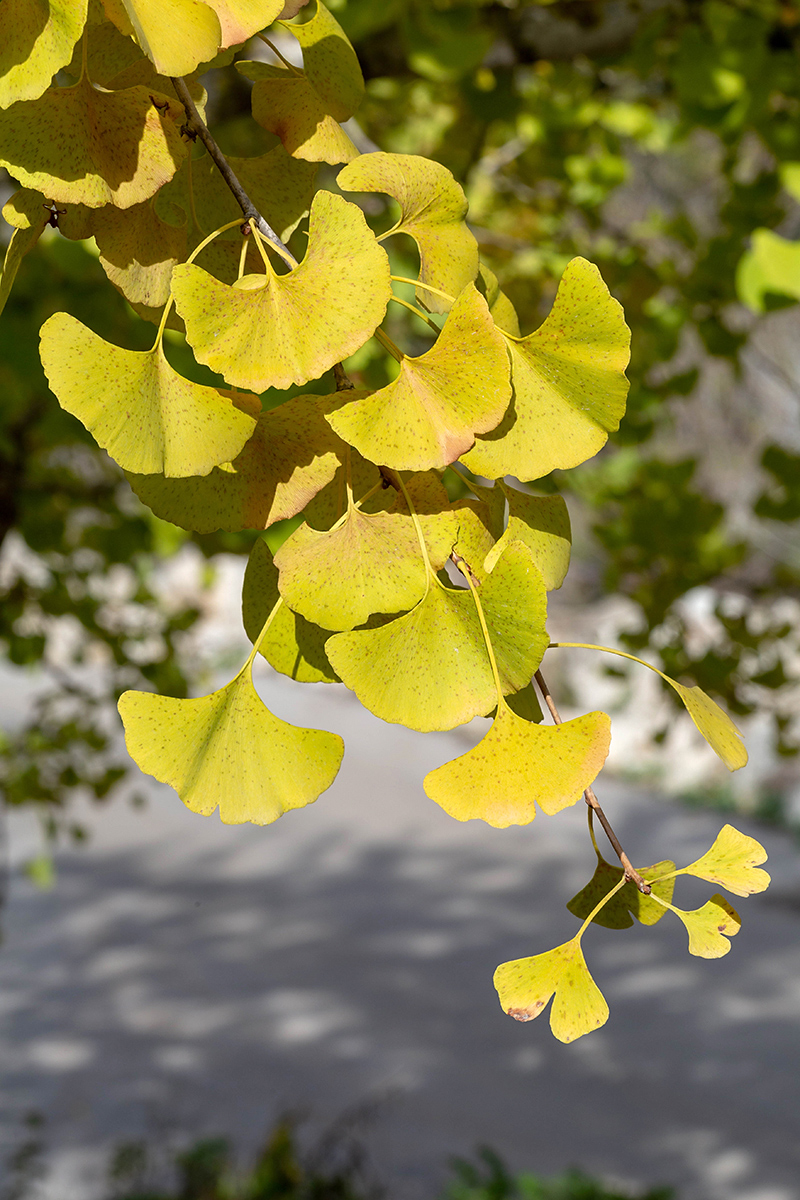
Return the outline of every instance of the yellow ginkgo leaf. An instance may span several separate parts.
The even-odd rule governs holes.
[[[609,928],[621,929],[633,926],[633,916],[643,925],[655,925],[666,913],[667,909],[650,896],[640,893],[634,883],[629,881],[604,904],[593,918],[594,923]],[[568,902],[567,909],[582,921],[589,917],[602,900],[616,887],[623,875],[622,867],[610,864],[598,853],[598,862],[594,875],[587,885]],[[675,863],[666,860],[638,870],[639,874],[646,880],[652,883],[652,893],[669,903],[672,898],[675,880]]]
[[[35,100],[45,92],[56,72],[68,64],[85,24],[87,12],[87,0],[49,0],[45,5],[39,0],[6,0],[0,7],[0,109],[5,109],[17,102]]]
[[[684,923],[689,936],[689,952],[696,956],[711,959],[723,957],[730,951],[730,938],[738,933],[741,926],[741,918],[722,895],[716,894],[707,903],[697,910],[687,911],[670,906],[671,911]]]
[[[40,99],[18,103],[0,114],[0,164],[24,185],[43,192],[49,200],[97,208],[109,203],[124,209],[147,199],[172,177],[188,151],[179,133],[185,110],[176,99],[139,86],[111,92],[96,88],[85,78],[73,87],[49,89]]]
[[[508,500],[509,508],[507,529],[488,554],[485,565],[487,570],[491,569],[510,541],[518,540],[524,542],[531,550],[549,591],[560,587],[567,573],[570,558],[571,534],[569,515],[563,498],[557,495],[537,496],[524,493],[501,482],[498,487]]]
[[[496,276],[484,263],[480,263],[478,285],[485,297],[491,314],[498,328],[504,332],[516,338],[520,338],[520,330],[518,317],[513,305],[506,295],[501,290]]]
[[[166,76],[188,75],[201,63],[210,61],[220,48],[221,34],[220,21],[212,6],[199,0],[174,0],[169,4],[156,0],[103,0],[107,15],[124,33],[133,32],[138,43],[160,73]]]
[[[498,967],[493,978],[503,1010],[518,1021],[529,1021],[541,1014],[550,999],[555,994],[550,1017],[551,1030],[558,1040],[568,1043],[602,1026],[608,1018],[609,1012],[606,1001],[589,972],[578,940],[574,939],[540,955],[508,962]]]
[[[123,210],[111,205],[92,211],[92,230],[100,255],[100,261],[109,279],[130,302],[160,309],[169,300],[172,269],[185,259],[189,251],[186,225],[177,227],[161,220],[150,200]]]
[[[364,82],[357,55],[339,23],[321,0],[312,0],[305,12],[303,20],[283,24],[297,39],[302,49],[304,73],[328,112],[338,121],[346,121],[357,111],[364,94]]]
[[[247,77],[254,81],[251,101],[254,120],[279,138],[286,152],[292,156],[312,163],[325,162],[330,164],[347,163],[358,157],[359,151],[337,120],[328,110],[315,88],[304,73],[296,73],[284,68],[261,63],[237,63],[237,68]]]
[[[13,195],[3,208],[3,216],[13,229],[6,251],[0,277],[0,313],[2,313],[9,296],[22,260],[37,242],[50,218],[50,213],[41,193],[23,189]]]
[[[457,555],[464,560],[465,568],[469,570],[474,578],[480,581],[488,574],[484,563],[495,542],[491,529],[491,518],[484,503],[470,498],[465,498],[456,502],[454,506],[458,514],[459,524],[458,538],[454,548]]]
[[[177,307],[186,324],[186,336],[198,360],[220,372],[232,385],[257,391],[305,384],[357,350],[372,334],[385,313],[391,291],[388,260],[367,225],[359,208],[328,192],[318,192],[314,198],[310,217],[308,250],[301,264],[286,274],[249,275],[231,288],[193,264],[180,264],[173,273],[173,289]]]
[[[125,727],[127,750],[142,771],[173,787],[188,808],[201,815],[211,815],[218,807],[223,824],[251,822],[260,825],[269,824],[288,811],[311,803],[334,782],[345,749],[341,738],[326,731],[296,727],[272,715],[253,688],[249,663],[231,683],[210,695],[195,699],[179,699],[132,691],[125,692],[117,705]]]
[[[497,332],[484,300],[470,283],[455,302],[434,347],[418,358],[404,356],[397,379],[366,398],[349,403],[330,415],[329,421],[337,433],[370,460],[400,470],[420,471],[448,466],[473,444],[477,432],[491,429],[502,418],[510,399],[508,359],[501,335]]]
[[[389,233],[407,233],[417,242],[420,258],[420,281],[456,298],[477,275],[479,263],[477,242],[465,223],[468,205],[464,192],[449,170],[440,164],[420,156],[376,152],[362,155],[343,169],[336,180],[344,191],[385,193],[397,201],[402,211],[399,220]],[[423,288],[418,288],[417,296],[430,311],[443,312],[449,310],[450,302]]]
[[[284,7],[284,0],[206,0],[207,4],[216,12],[221,29],[221,48],[238,45],[265,28],[279,17]]]
[[[157,472],[176,478],[207,474],[215,467],[236,457],[253,433],[261,403],[253,396],[237,396],[238,407],[216,388],[197,384],[178,375],[166,360],[160,343],[149,352],[135,352],[110,344],[67,313],[56,313],[46,321],[41,330],[41,358],[48,380],[62,407],[80,420],[103,449],[124,469],[147,474]]]
[[[474,448],[462,457],[466,466],[476,474],[495,479],[510,475],[524,481],[541,478],[555,469],[567,469],[587,460],[605,444],[609,431],[616,430],[624,412],[628,386],[624,373],[629,359],[630,336],[620,304],[610,296],[597,268],[582,258],[574,258],[565,269],[551,313],[540,328],[522,340],[506,336],[511,356],[514,398],[505,417],[495,429],[478,439]]]
[[[703,690],[696,686],[685,686],[664,676],[670,684],[680,696],[694,723],[707,741],[730,770],[735,770],[747,765],[748,756],[739,731],[731,719]]]
[[[596,712],[556,725],[538,725],[522,719],[503,704],[499,710],[491,728],[479,744],[462,756],[429,773],[424,780],[425,792],[451,816],[462,821],[478,818],[497,828],[527,824],[535,818],[537,804],[545,813],[554,814],[577,802],[602,768],[610,746],[610,719],[605,713]]]
[[[727,823],[720,832],[711,848],[700,858],[677,873],[690,875],[721,885],[731,892],[742,897],[765,891],[771,881],[769,874],[757,865],[767,861],[767,854],[762,845]]]

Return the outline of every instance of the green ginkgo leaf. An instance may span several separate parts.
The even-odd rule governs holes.
[[[103,449],[124,469],[145,474],[157,472],[176,478],[207,474],[217,465],[234,459],[253,433],[260,404],[256,396],[238,396],[236,405],[216,388],[197,384],[178,375],[166,360],[160,341],[150,352],[135,352],[110,344],[67,313],[56,313],[46,321],[41,330],[41,358],[48,380],[62,407],[80,420]]]
[[[703,690],[696,686],[685,686],[667,677],[663,676],[680,696],[694,723],[703,736],[730,770],[736,770],[747,764],[748,756],[739,731],[731,719]]]
[[[362,155],[342,169],[336,181],[344,191],[385,193],[397,201],[401,210],[399,221],[384,237],[397,233],[406,233],[414,239],[419,249],[421,282],[456,297],[475,279],[479,266],[477,242],[465,223],[468,205],[464,192],[447,168],[424,157],[376,152]],[[420,286],[416,295],[431,312],[446,312],[451,303]]]
[[[249,275],[230,288],[194,264],[180,264],[173,272],[173,290],[178,310],[186,325],[186,336],[198,359],[223,375],[232,385],[257,391],[307,383],[362,346],[382,320],[391,294],[388,259],[373,237],[359,208],[330,193],[316,193],[310,215],[308,250],[302,262],[286,274]]]
[[[545,726],[528,722],[503,705],[488,732],[479,744],[462,756],[429,773],[424,780],[425,792],[451,816],[462,821],[478,818],[497,828],[527,824],[535,818],[537,804],[546,814],[554,814],[577,802],[602,768],[610,746],[610,719],[605,713],[596,712],[556,725]]]
[[[302,47],[304,73],[328,112],[338,121],[346,121],[355,114],[364,96],[364,81],[357,55],[342,28],[332,14],[320,0],[313,0],[304,13],[304,20],[284,24],[284,28],[291,32]]]
[[[800,299],[800,242],[783,237],[766,228],[752,231],[750,247],[739,260],[736,271],[736,288],[740,301],[757,313],[764,313],[766,298],[770,295],[788,296],[796,300]]]
[[[737,934],[741,926],[741,919],[738,914],[721,895],[715,894],[707,903],[697,910],[688,911],[669,906],[671,911],[684,923],[689,936],[689,952],[696,956],[711,959],[723,957],[731,950],[729,938]]]
[[[305,509],[314,496],[333,480],[348,449],[335,435],[325,419],[329,397],[299,396],[259,415],[253,435],[233,461],[211,470],[204,478],[167,479],[162,475],[127,474],[135,494],[159,517],[181,527],[202,533],[224,530],[264,529]]]
[[[764,891],[770,884],[770,875],[758,866],[767,860],[767,854],[762,845],[752,838],[740,832],[727,823],[720,832],[711,848],[699,859],[677,873],[688,874],[720,885],[736,895],[746,896]]]
[[[484,300],[470,283],[455,302],[434,347],[418,358],[404,356],[398,377],[390,384],[366,398],[351,402],[330,415],[329,421],[338,434],[370,460],[398,470],[419,471],[447,466],[473,444],[477,432],[492,428],[501,419],[510,399],[508,360],[501,335],[497,332]]]
[[[345,749],[341,738],[329,732],[292,726],[271,714],[254,690],[249,663],[231,683],[208,696],[195,699],[178,699],[130,690],[121,696],[118,707],[125,727],[127,750],[142,771],[173,787],[189,810],[207,816],[218,808],[223,824],[252,823],[260,825],[271,823],[286,812],[310,804],[334,782]]]
[[[338,678],[329,663],[324,648],[330,632],[309,622],[282,603],[259,647],[259,652],[275,670],[300,682],[336,682]],[[273,564],[272,554],[264,541],[259,538],[255,542],[249,558],[244,580],[242,598],[242,611],[245,630],[251,642],[255,642],[273,608],[279,599],[277,569]]]
[[[328,630],[350,630],[366,622],[373,613],[395,613],[413,608],[427,592],[428,572],[414,523],[401,497],[396,511],[371,514],[358,510],[351,496],[345,520],[334,529],[320,532],[305,523],[293,532],[274,557],[280,575],[279,590],[289,608]],[[443,567],[457,538],[457,515],[451,511],[445,491],[435,478],[427,483],[440,490],[439,512],[426,518],[425,541],[433,570]]]
[[[555,469],[573,467],[593,456],[606,442],[609,431],[616,430],[624,412],[628,386],[624,373],[629,359],[630,335],[619,303],[611,297],[597,268],[582,258],[574,258],[565,269],[551,313],[540,328],[522,340],[505,335],[511,357],[514,398],[503,421],[487,435],[482,436],[462,459],[473,473],[496,479],[510,474],[523,481],[541,478]]]
[[[49,221],[50,213],[41,193],[23,189],[13,195],[5,204],[2,211],[3,217],[14,228],[6,250],[0,280],[0,314],[4,309],[23,258],[34,247]]]
[[[179,133],[185,110],[175,99],[141,86],[110,92],[96,88],[85,78],[73,87],[50,89],[37,100],[21,102],[0,113],[0,164],[25,186],[42,191],[49,200],[97,208],[109,203],[124,209],[147,199],[172,177],[188,151]]]
[[[378,628],[334,634],[326,645],[328,656],[336,672],[367,709],[384,720],[424,732],[449,729],[492,710],[498,697],[474,599],[468,590],[445,588],[435,576],[424,599],[410,612]],[[503,692],[519,690],[529,682],[549,642],[545,631],[546,595],[542,579],[527,548],[518,543],[511,545],[481,586],[480,600],[491,632]]]
[[[329,111],[316,89],[304,73],[261,63],[242,62],[235,64],[242,74],[254,81],[251,100],[253,117],[263,127],[278,137],[287,153],[294,157],[314,163],[325,162],[332,165],[349,162],[358,157],[359,151],[337,120]]]
[[[189,75],[200,63],[207,62],[215,56],[220,46],[221,36],[220,20],[214,10],[217,6],[197,0],[174,0],[169,5],[157,0],[103,0],[107,15],[124,34],[134,33],[138,43],[160,73],[166,76]]]
[[[529,1021],[541,1014],[551,997],[555,995],[550,1016],[550,1026],[555,1037],[562,1042],[568,1043],[602,1026],[609,1017],[608,1005],[589,972],[578,940],[574,939],[540,955],[508,962],[499,966],[493,977],[503,1011],[519,1021]]]
[[[0,109],[5,109],[18,102],[35,100],[45,92],[56,72],[68,64],[86,21],[87,0],[51,0],[45,5],[39,0],[6,0],[0,7]]]
[[[529,547],[542,574],[548,591],[559,588],[567,573],[570,558],[571,534],[569,515],[563,498],[557,495],[534,496],[505,485],[501,482],[499,487],[508,499],[509,509],[507,529],[486,558],[486,569],[490,570],[510,541],[519,540]]]
[[[648,926],[656,924],[665,914],[667,910],[650,896],[640,893],[634,882],[628,882],[612,896],[593,918],[594,923],[609,928],[619,929],[633,926],[633,916],[642,924]],[[619,882],[623,875],[622,867],[609,864],[599,853],[597,867],[590,882],[568,902],[567,909],[583,922]],[[652,893],[669,903],[673,896],[675,864],[668,859],[648,867],[639,869],[639,874],[646,880],[652,883]]]

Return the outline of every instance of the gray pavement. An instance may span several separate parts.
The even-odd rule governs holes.
[[[90,815],[94,835],[88,848],[60,854],[58,887],[44,895],[14,876],[0,959],[0,1100],[6,1149],[22,1138],[21,1115],[34,1108],[45,1114],[50,1174],[40,1195],[47,1200],[95,1200],[109,1148],[139,1135],[182,1141],[207,1133],[226,1133],[246,1155],[278,1112],[302,1107],[321,1126],[358,1101],[376,1104],[377,1117],[368,1139],[379,1176],[400,1200],[435,1196],[450,1156],[489,1142],[517,1169],[556,1172],[574,1163],[632,1186],[672,1182],[683,1200],[800,1200],[800,876],[798,855],[788,837],[734,821],[766,844],[774,883],[769,893],[737,903],[744,925],[728,957],[711,963],[689,957],[683,928],[669,917],[652,930],[590,931],[584,943],[590,967],[611,1005],[606,1027],[566,1048],[551,1037],[546,1017],[522,1026],[501,1013],[490,979],[498,962],[556,946],[576,929],[564,905],[594,867],[581,808],[504,832],[450,820],[421,791],[423,773],[468,748],[485,725],[428,737],[381,724],[339,688],[301,687],[263,671],[258,684],[268,704],[285,719],[337,730],[348,743],[343,769],[334,787],[315,804],[266,828],[232,827],[188,813],[171,790],[152,783],[145,812],[117,805]],[[714,813],[689,811],[631,784],[600,778],[597,791],[636,862],[669,857],[688,862],[709,846],[723,820]],[[700,903],[714,888],[686,880],[677,902]],[[16,827],[17,850],[27,834],[24,822]]]

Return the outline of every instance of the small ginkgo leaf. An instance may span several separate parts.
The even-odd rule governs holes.
[[[493,978],[503,1010],[518,1021],[528,1022],[541,1014],[550,999],[555,994],[550,1016],[551,1031],[560,1042],[568,1043],[602,1026],[609,1017],[608,1005],[589,972],[578,940],[573,940],[537,956],[507,962],[498,967]]]
[[[56,72],[68,64],[86,21],[87,0],[51,0],[45,5],[39,0],[6,0],[0,7],[0,109],[5,109],[17,102],[35,100],[45,92]]]
[[[49,200],[97,208],[109,203],[124,209],[147,199],[172,177],[187,151],[179,132],[185,109],[174,99],[141,86],[110,92],[93,87],[85,78],[73,87],[50,89],[37,100],[18,103],[0,114],[0,164],[25,186],[42,191]]]
[[[741,918],[722,895],[716,894],[707,903],[697,910],[687,911],[670,906],[671,911],[684,923],[689,936],[689,952],[696,956],[711,959],[723,957],[731,950],[729,938],[738,933],[741,926]]]
[[[387,722],[398,723],[423,732],[448,729],[491,711],[497,702],[495,684],[474,600],[469,590],[444,588],[435,577],[424,599],[410,612],[378,628],[335,634],[327,644],[327,654],[336,672],[367,709]],[[529,682],[549,642],[545,631],[546,595],[540,575],[527,548],[516,542],[508,549],[481,587],[480,599],[492,637],[492,643],[504,692],[519,690]]]
[[[0,314],[4,309],[23,258],[34,247],[49,221],[50,213],[40,193],[23,188],[12,196],[3,207],[3,216],[13,229],[5,254],[0,281]]]
[[[767,861],[767,853],[758,841],[725,824],[711,848],[700,858],[677,873],[690,875],[721,885],[732,893],[743,897],[764,891],[771,882],[769,874],[757,865]]]
[[[696,686],[684,686],[664,676],[681,698],[694,723],[703,736],[730,770],[735,770],[747,765],[748,755],[739,732],[733,721],[703,690]]]
[[[214,387],[201,385],[179,376],[168,363],[160,343],[149,352],[131,351],[108,343],[69,314],[61,312],[47,319],[41,330],[41,359],[49,382],[62,407],[80,420],[99,444],[123,469],[146,474],[159,472],[167,476],[180,477],[208,474],[215,466],[235,458],[256,429],[253,413],[261,406],[256,397],[238,397],[240,408]]]
[[[397,201],[401,210],[400,219],[389,233],[407,233],[417,242],[420,258],[420,282],[457,297],[476,276],[479,264],[477,242],[465,223],[468,205],[464,192],[449,170],[440,164],[420,156],[376,152],[362,155],[342,169],[336,181],[344,191],[385,193]],[[444,312],[450,308],[450,302],[420,286],[416,295],[430,311]]]
[[[275,670],[300,682],[336,682],[338,678],[329,663],[324,648],[329,632],[309,622],[282,603],[259,647],[259,652]],[[267,619],[279,598],[277,569],[273,564],[272,554],[264,541],[260,538],[254,543],[245,573],[242,597],[242,613],[245,630],[251,642],[255,642]]]
[[[186,323],[186,336],[198,359],[223,375],[232,385],[257,391],[305,384],[357,350],[372,334],[385,313],[391,291],[388,260],[369,229],[359,208],[328,192],[318,192],[314,198],[310,216],[308,250],[301,264],[284,275],[247,276],[231,288],[193,264],[180,264],[173,273],[173,290],[178,311]]]
[[[474,442],[476,432],[492,428],[501,419],[510,399],[508,361],[501,335],[496,331],[483,298],[470,283],[453,306],[444,328],[432,348],[418,358],[404,356],[399,375],[392,383],[364,399],[350,402],[328,418],[337,433],[370,460],[399,470],[442,469],[457,458]]]
[[[609,928],[619,929],[633,926],[633,916],[642,924],[648,926],[656,924],[666,913],[666,909],[650,896],[640,893],[633,882],[628,882],[614,894],[593,918],[594,923]],[[608,895],[619,882],[623,874],[622,868],[611,864],[598,855],[597,869],[589,883],[567,903],[567,909],[582,921],[586,919],[604,897]],[[675,863],[666,860],[638,870],[646,881],[652,881],[652,893],[669,903],[673,896]],[[663,874],[671,878],[660,879]]]
[[[345,748],[341,738],[330,732],[293,726],[274,716],[262,702],[253,685],[249,664],[231,683],[208,696],[195,699],[178,699],[128,690],[117,704],[125,727],[127,750],[142,771],[173,787],[189,810],[207,816],[218,808],[223,824],[252,823],[262,825],[271,823],[286,812],[310,804],[335,781]]]
[[[534,496],[505,485],[501,482],[499,486],[508,499],[509,513],[506,531],[489,553],[486,560],[486,569],[490,570],[510,541],[519,540],[529,547],[542,574],[548,591],[559,588],[567,573],[570,558],[571,534],[569,515],[563,498],[557,495]]]
[[[427,794],[451,816],[462,821],[478,818],[497,828],[527,824],[535,818],[537,804],[546,813],[553,814],[575,803],[601,770],[610,746],[610,720],[605,713],[596,712],[556,725],[545,726],[528,722],[503,705],[499,710],[491,728],[479,744],[462,756],[428,773],[423,785]]]
[[[284,0],[206,0],[207,4],[216,12],[221,29],[221,47],[225,48],[242,43],[271,24],[281,15],[284,7]]]
[[[573,467],[593,456],[605,444],[609,432],[617,429],[624,411],[628,385],[624,372],[629,359],[630,334],[620,304],[612,298],[597,268],[582,258],[574,258],[565,269],[551,313],[539,329],[522,340],[506,337],[511,355],[514,398],[503,421],[487,435],[482,436],[462,459],[473,473],[496,479],[510,474],[523,481],[541,478],[555,469]]]
[[[304,73],[328,112],[338,121],[345,121],[354,115],[364,96],[364,81],[357,55],[340,25],[325,5],[318,0],[313,0],[306,11],[307,19],[283,25],[294,35],[302,48]]]
[[[212,5],[201,0],[174,0],[169,5],[160,0],[117,0],[112,4],[104,0],[108,17],[125,33],[134,32],[138,43],[160,73],[166,76],[188,75],[201,63],[210,61],[216,54],[221,40],[220,21]],[[127,20],[122,19],[121,7]]]
[[[187,529],[202,533],[224,530],[265,529],[277,521],[297,515],[335,476],[347,449],[333,433],[324,416],[328,397],[298,396],[259,416],[254,433],[234,461],[212,469],[204,478],[166,479],[163,475],[127,474],[135,494],[160,518]]]
[[[293,157],[314,163],[325,162],[332,165],[349,162],[358,157],[359,151],[337,120],[327,109],[321,97],[305,74],[261,63],[242,62],[235,64],[242,74],[254,81],[251,100],[253,119],[278,137],[287,153]]]

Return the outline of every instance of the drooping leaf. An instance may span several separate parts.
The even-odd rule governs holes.
[[[550,1016],[550,1026],[555,1037],[562,1042],[568,1043],[602,1026],[608,1018],[609,1012],[607,1003],[588,970],[579,942],[573,940],[537,956],[506,962],[496,969],[494,981],[503,1010],[518,1021],[529,1021],[541,1014],[550,999],[555,994]]]
[[[501,482],[499,486],[508,499],[509,513],[506,531],[489,553],[485,564],[489,571],[510,541],[519,540],[528,545],[543,576],[547,590],[560,588],[567,573],[570,558],[571,534],[569,515],[563,498],[557,495],[533,496],[508,486]]]
[[[324,648],[329,632],[309,622],[282,603],[259,647],[259,652],[275,670],[300,682],[336,682],[338,678],[329,663]],[[245,573],[242,597],[242,610],[244,627],[251,642],[255,642],[266,620],[279,598],[277,569],[273,564],[272,554],[264,541],[260,538],[254,543]]]
[[[633,926],[633,916],[642,924],[647,926],[654,925],[664,916],[667,910],[650,896],[641,894],[633,882],[629,882],[613,895],[593,919],[594,923],[609,928],[619,929]],[[567,909],[583,922],[602,899],[618,884],[623,874],[622,868],[609,863],[600,855],[594,875],[587,885],[568,902]],[[652,892],[669,903],[673,896],[675,863],[666,860],[638,870],[646,881],[658,880],[652,884]],[[669,879],[658,879],[663,875],[670,875]]]
[[[167,76],[181,76],[191,74],[200,63],[210,61],[216,54],[221,42],[220,21],[212,5],[201,0],[175,0],[169,4],[156,0],[103,0],[107,15],[124,34],[135,33],[137,42],[152,61],[160,73]]]
[[[508,361],[502,339],[492,321],[485,302],[471,283],[466,287],[454,305],[442,331],[432,348],[419,358],[403,357],[399,376],[391,383],[368,397],[346,404],[328,418],[336,432],[369,459],[398,470],[424,470],[444,467],[459,457],[474,441],[476,432],[492,428],[502,417],[510,398]]]
[[[360,347],[382,321],[390,294],[389,263],[358,208],[329,192],[316,193],[310,215],[308,250],[301,264],[286,274],[249,275],[230,288],[193,264],[180,264],[173,273],[173,289],[177,307],[186,324],[186,336],[199,361],[220,372],[232,385],[258,391],[309,382]]]
[[[176,99],[139,86],[111,92],[96,89],[86,78],[71,88],[52,88],[37,100],[22,102],[0,114],[0,164],[25,186],[41,191],[55,203],[82,204],[94,209],[110,203],[124,209],[147,199],[172,177],[187,151],[179,133],[185,110]]]
[[[11,292],[12,287],[23,258],[34,247],[49,221],[50,213],[41,194],[27,189],[22,189],[14,194],[5,204],[2,211],[3,217],[14,228],[6,250],[0,280],[0,315],[3,310]]]
[[[434,578],[425,597],[412,611],[378,628],[335,634],[327,644],[328,657],[344,683],[354,691],[364,706],[387,722],[400,723],[423,732],[448,729],[491,711],[497,701],[494,681],[473,597],[469,591],[445,588]],[[508,549],[481,587],[480,598],[490,630],[503,692],[518,690],[527,684],[537,668],[549,641],[545,632],[546,596],[540,575],[527,548],[516,542]]]
[[[771,876],[757,865],[766,861],[767,853],[758,841],[725,824],[711,848],[700,858],[677,873],[691,875],[723,886],[729,891],[740,896],[746,896],[764,891],[769,885]]]
[[[463,460],[473,473],[496,479],[510,474],[523,481],[541,478],[555,469],[575,466],[594,455],[606,442],[609,431],[616,430],[624,412],[628,385],[624,372],[628,362],[630,334],[618,302],[611,297],[596,267],[581,258],[574,258],[565,269],[551,313],[540,328],[521,341],[505,335],[511,356],[514,398],[503,421],[488,434],[481,436]]]
[[[723,957],[731,950],[729,938],[737,934],[741,925],[741,919],[738,914],[721,895],[715,894],[707,903],[697,910],[687,911],[670,906],[671,910],[684,924],[689,935],[689,952],[696,956],[711,959]]]
[[[241,73],[254,81],[251,100],[253,117],[259,124],[278,137],[287,153],[294,157],[314,163],[325,162],[333,165],[351,161],[359,155],[358,149],[333,115],[329,112],[313,85],[304,73],[262,63],[240,63],[236,64]]]
[[[204,478],[166,479],[161,475],[127,474],[133,491],[157,516],[181,527],[203,533],[224,530],[264,529],[303,510],[312,498],[333,479],[347,450],[330,428],[324,416],[330,397],[298,396],[259,416],[255,431],[234,462],[213,468]]]
[[[420,256],[420,281],[456,297],[475,279],[479,266],[477,242],[465,223],[468,205],[464,192],[447,168],[425,157],[374,152],[362,155],[342,169],[336,181],[344,191],[385,193],[397,201],[401,209],[400,219],[390,232],[409,234],[417,244]],[[422,288],[417,288],[417,296],[430,311],[446,312],[451,303]]]
[[[558,725],[540,725],[524,720],[504,705],[500,707],[490,730],[479,744],[462,756],[429,773],[424,780],[425,792],[451,816],[462,821],[478,818],[497,828],[528,824],[535,818],[537,804],[546,813],[552,815],[577,802],[602,768],[610,746],[610,720],[605,713],[595,712]]]
[[[291,32],[302,48],[304,73],[328,112],[338,121],[347,121],[357,110],[364,96],[364,80],[356,53],[337,20],[320,0],[313,0],[304,14],[307,19],[284,24],[284,28]]]
[[[41,358],[48,380],[62,407],[78,418],[123,469],[146,474],[158,472],[175,478],[207,474],[216,466],[235,458],[253,433],[260,404],[256,397],[238,396],[239,408],[217,389],[192,382],[178,375],[166,360],[160,342],[152,351],[135,352],[110,344],[67,313],[56,313],[46,321],[41,331]]]
[[[69,62],[86,20],[88,0],[51,0],[45,5],[39,0],[6,0],[0,7],[0,110],[19,102],[36,100],[45,92],[55,74]]]
[[[748,755],[739,732],[733,721],[703,690],[696,686],[684,686],[666,676],[663,676],[680,696],[694,723],[706,740],[730,770],[735,770],[747,765]]]
[[[195,699],[179,699],[132,691],[125,692],[117,705],[125,727],[127,750],[142,771],[173,787],[190,810],[208,816],[219,806],[221,820],[228,825],[249,822],[261,825],[271,823],[286,812],[313,802],[334,782],[345,749],[341,738],[329,732],[293,726],[274,716],[261,701],[252,683],[249,665],[230,683],[208,696]]]

